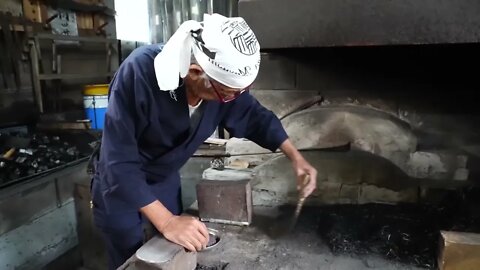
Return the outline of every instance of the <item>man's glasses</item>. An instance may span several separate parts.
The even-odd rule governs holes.
[[[244,89],[237,91],[224,91],[222,88],[223,93],[228,92],[230,93],[228,94],[222,94],[215,85],[215,83],[210,80],[210,84],[211,84],[218,98],[221,103],[227,103],[234,100],[240,96],[244,92],[249,90],[250,86],[249,86]]]

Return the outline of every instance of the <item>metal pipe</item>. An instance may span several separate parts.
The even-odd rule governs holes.
[[[40,71],[39,64],[39,60],[37,52],[37,47],[35,42],[30,42],[30,58],[32,70],[31,74],[32,76],[33,88],[36,102],[40,113],[44,112],[43,104],[43,100],[41,90],[41,86],[39,76]]]

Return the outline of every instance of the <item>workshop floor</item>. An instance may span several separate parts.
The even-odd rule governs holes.
[[[275,222],[279,220],[278,215],[282,214],[277,210],[267,208],[255,209],[254,224],[248,227],[243,227],[208,223],[207,226],[222,231],[222,237],[220,243],[212,249],[201,252],[198,257],[198,269],[206,270],[229,269],[283,269],[287,270],[300,269],[341,270],[379,269],[392,270],[423,269],[386,259],[374,254],[357,255],[353,253],[348,254],[334,254],[318,232],[320,222],[317,218],[318,208],[304,208],[296,227],[290,234],[279,236],[274,233],[279,227]],[[355,223],[350,225],[354,227]]]
[[[350,205],[328,205],[317,207],[304,207],[294,230],[288,234],[278,235],[278,228],[293,215],[294,210],[293,206],[275,208],[257,207],[254,210],[253,224],[247,227],[207,223],[207,226],[222,231],[223,237],[217,246],[200,253],[198,257],[199,269],[206,270],[229,269],[273,269],[340,270],[381,269],[390,270],[437,269],[437,263],[441,238],[440,231],[455,231],[480,233],[480,189],[470,189],[464,193],[452,192],[447,195],[437,204],[400,204],[396,205],[378,204]]]
[[[217,246],[198,254],[198,270],[234,270],[238,269],[255,270],[293,270],[297,269],[344,270],[380,269],[393,270],[436,269],[440,237],[440,230],[462,231],[480,233],[480,190],[473,190],[466,194],[454,193],[444,198],[439,205],[406,204],[396,205],[377,204],[355,205],[328,205],[317,207],[304,207],[295,228],[292,232],[282,235],[278,234],[278,229],[288,221],[294,210],[293,206],[275,208],[267,207],[255,207],[253,221],[250,226],[238,226],[207,223],[208,227],[221,231],[221,240]],[[78,249],[59,261],[71,265],[80,259]],[[198,215],[194,203],[187,212],[193,215]],[[49,269],[76,269],[73,267],[60,267],[56,264]]]

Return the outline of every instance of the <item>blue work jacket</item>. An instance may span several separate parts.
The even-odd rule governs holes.
[[[222,104],[216,101],[203,101],[203,114],[196,128],[191,129],[189,111],[186,95],[186,90],[183,84],[174,91],[175,96],[169,91],[161,91],[158,86],[154,69],[154,58],[161,51],[162,45],[155,44],[143,46],[133,51],[116,72],[109,88],[109,100],[105,118],[100,154],[92,186],[93,202],[102,207],[107,214],[134,212],[158,199],[174,214],[180,213],[180,181],[179,170],[199,147],[215,130],[218,125],[224,126],[231,136],[248,139],[274,152],[288,137],[278,118],[269,110],[265,108],[247,91],[231,102]]]

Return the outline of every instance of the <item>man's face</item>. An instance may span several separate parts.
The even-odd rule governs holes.
[[[228,87],[208,77],[200,66],[192,64],[190,69],[189,76],[190,81],[189,86],[190,90],[194,92],[197,96],[204,100],[210,100],[225,103],[229,102],[237,98],[240,94],[249,89],[236,89]]]

